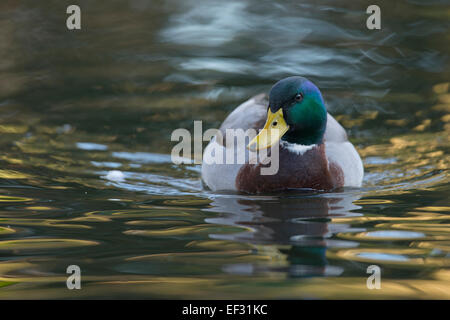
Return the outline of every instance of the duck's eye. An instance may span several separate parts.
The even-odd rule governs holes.
[[[300,93],[298,93],[295,97],[295,99],[297,102],[302,100],[303,99],[303,95]]]

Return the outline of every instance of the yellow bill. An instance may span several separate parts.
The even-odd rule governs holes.
[[[247,148],[252,151],[256,151],[262,149],[271,147],[275,143],[280,140],[283,135],[289,130],[289,127],[285,121],[283,115],[281,107],[276,113],[272,113],[269,107],[266,123],[261,131],[248,145]]]

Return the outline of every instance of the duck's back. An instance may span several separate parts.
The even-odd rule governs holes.
[[[343,182],[343,186],[360,187],[362,183],[364,172],[362,161],[358,153],[352,143],[348,141],[347,134],[344,128],[328,113],[326,130],[324,136],[325,152],[330,165],[337,165],[342,171],[344,181]]]

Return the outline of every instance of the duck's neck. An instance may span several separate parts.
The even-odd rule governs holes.
[[[304,145],[306,146],[311,145],[317,145],[322,143],[323,141],[324,130],[314,131],[313,132],[305,130],[306,131],[301,131],[287,132],[282,138],[282,140],[288,142],[288,143]]]

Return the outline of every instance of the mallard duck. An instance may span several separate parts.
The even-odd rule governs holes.
[[[361,186],[364,172],[362,161],[354,146],[349,142],[344,128],[327,112],[322,95],[317,86],[304,77],[294,76],[279,80],[271,89],[268,97],[264,94],[258,95],[243,103],[230,113],[221,126],[216,136],[212,138],[204,152],[201,172],[203,183],[213,191],[235,191],[247,193],[261,193],[297,189],[330,190],[346,186],[355,187]],[[259,158],[253,158],[252,152],[268,149],[278,148],[278,169],[275,174],[261,174],[261,169],[268,166]],[[223,141],[228,129],[259,130],[259,134],[251,140],[235,139],[236,145]],[[225,161],[218,163],[212,159],[220,151],[224,158],[228,150],[236,159],[240,156],[246,157],[242,163],[235,161]],[[229,144],[233,150],[229,150]]]

